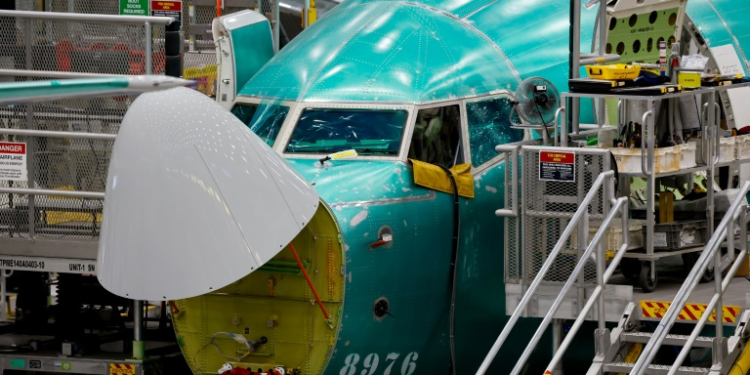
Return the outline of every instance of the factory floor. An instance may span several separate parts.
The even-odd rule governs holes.
[[[650,293],[644,293],[637,284],[632,284],[629,280],[618,273],[613,276],[611,283],[619,285],[634,285],[633,294],[635,301],[647,300],[665,302],[672,301],[685,280],[686,275],[683,270],[682,261],[681,256],[662,258],[657,262],[658,282],[656,289]],[[750,292],[750,281],[744,277],[734,277],[724,296],[724,304],[727,305],[739,306],[744,309],[748,304],[747,294]],[[715,291],[715,283],[712,281],[708,283],[700,283],[693,292],[688,300],[689,303],[705,304],[709,302]]]

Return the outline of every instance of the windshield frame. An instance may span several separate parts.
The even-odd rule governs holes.
[[[400,141],[400,145],[398,153],[393,155],[361,155],[351,158],[351,160],[372,160],[405,161],[405,157],[408,151],[408,145],[407,140],[413,128],[414,114],[414,105],[402,104],[368,104],[346,103],[313,102],[298,103],[293,109],[290,109],[290,114],[282,127],[281,131],[274,149],[286,158],[305,159],[311,159],[318,160],[329,154],[326,153],[310,153],[288,152],[287,147],[289,143],[302,114],[305,109],[331,109],[354,110],[399,110],[406,111],[407,115]]]

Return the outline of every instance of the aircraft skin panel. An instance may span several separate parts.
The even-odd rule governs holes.
[[[274,51],[273,40],[269,23],[264,18],[263,22],[259,22],[249,26],[230,31],[232,34],[232,40],[245,42],[252,41],[253,48],[234,48],[235,53],[234,58],[235,59],[234,66],[243,68],[237,70],[237,75],[236,80],[240,86],[249,81],[255,73],[261,69],[273,56]],[[240,87],[236,88],[239,92]]]
[[[0,104],[7,105],[13,104],[35,102],[83,97],[138,93],[162,90],[187,85],[190,81],[177,78],[151,75],[153,76],[143,76],[65,79],[48,81],[9,82],[0,84]]]
[[[750,25],[747,21],[747,16],[750,12],[750,3],[745,1],[719,0],[689,0],[687,9],[687,13],[700,30],[711,48],[729,44],[734,45],[740,58],[745,64],[745,75],[749,72],[748,68],[750,49]]]
[[[308,159],[290,159],[289,163],[303,176],[312,182],[323,199],[328,201],[344,235],[346,262],[346,288],[345,303],[339,337],[332,357],[325,374],[360,374],[362,370],[372,369],[374,374],[383,374],[388,366],[392,366],[390,374],[413,374],[438,373],[445,370],[449,364],[448,314],[450,289],[446,276],[450,273],[452,221],[447,213],[452,209],[453,195],[433,191],[414,185],[410,168],[399,162],[334,161],[331,167],[324,169],[314,166],[317,161]],[[378,232],[389,229],[393,234],[392,244],[370,250],[368,246],[378,240]],[[380,298],[387,301],[390,315],[376,316],[372,308]],[[372,361],[377,356],[379,363],[376,369],[372,366]],[[368,357],[370,364],[369,369],[364,364]]]
[[[127,88],[129,81],[124,78],[100,78],[96,79],[78,80],[68,82],[63,80],[50,82],[44,81],[38,81],[31,83],[27,82],[17,83],[7,83],[0,86],[0,100],[5,101],[20,97],[31,97],[37,95],[44,94],[51,88],[56,88],[59,95],[66,95],[75,94],[82,91],[101,91]]]
[[[133,102],[124,118],[114,146],[108,172],[104,216],[98,253],[97,276],[102,285],[114,294],[127,298],[149,300],[174,300],[210,293],[247,275],[275,256],[304,228],[315,213],[320,201],[317,193],[274,152],[233,115],[206,96],[186,87],[141,95]],[[275,215],[261,216],[258,212],[274,212]],[[169,213],[170,218],[163,217],[160,213]]]
[[[330,13],[287,46],[241,90],[239,94],[313,101],[357,101],[414,103],[477,95],[517,85],[519,80],[501,52],[480,33],[458,19],[425,7],[405,2],[374,2],[351,5],[345,9]],[[335,24],[341,35],[327,39],[325,32],[333,27],[327,24]],[[355,25],[348,23],[352,19],[358,19],[358,28],[351,32]],[[283,75],[286,79],[286,84],[279,78]],[[309,61],[299,56],[310,56]],[[343,47],[339,47],[342,42],[347,44]]]
[[[287,99],[297,99],[319,72],[328,62],[332,54],[344,47],[350,38],[358,32],[367,21],[375,17],[388,7],[388,3],[377,3],[360,6],[353,13],[347,13],[337,7],[315,23],[286,46],[253,77],[240,92],[268,98]],[[306,40],[300,42],[301,37]]]
[[[339,337],[325,374],[360,374],[365,358],[378,356],[381,365],[373,374],[381,374],[387,354],[399,354],[392,373],[401,374],[399,366],[407,366],[402,374],[411,374],[409,365],[404,365],[404,356],[408,354],[416,367],[414,374],[444,373],[449,365],[449,324],[450,290],[447,277],[450,273],[453,196],[414,185],[411,168],[400,162],[335,160],[330,168],[323,169],[314,165],[318,161],[307,159],[289,159],[289,164],[314,185],[322,198],[329,203],[344,235],[347,267],[345,304]],[[508,319],[505,311],[503,218],[496,217],[491,209],[504,201],[504,162],[497,162],[475,177],[475,199],[461,198],[461,225],[457,279],[456,323],[455,327],[457,364],[459,368],[474,371]],[[508,346],[491,369],[492,373],[510,372],[514,363],[501,358],[517,358],[523,350],[524,345]],[[385,227],[392,228],[394,237],[392,247],[369,250],[367,246],[377,240],[377,233]],[[381,297],[388,300],[392,316],[375,317],[371,308]],[[513,333],[527,338],[538,326],[524,318]],[[536,355],[549,355],[551,339],[545,336]],[[540,361],[538,370],[543,372],[546,362]]]

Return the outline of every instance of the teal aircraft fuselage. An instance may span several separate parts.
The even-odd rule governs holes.
[[[538,75],[547,78],[562,91],[566,91],[569,68],[570,23],[569,0],[427,0],[409,1],[348,0],[337,6],[278,53],[239,92],[233,112],[277,152],[316,189],[338,227],[343,258],[343,297],[324,351],[302,350],[299,363],[280,363],[290,367],[302,367],[303,373],[340,375],[447,374],[452,364],[451,333],[455,334],[454,365],[457,373],[474,373],[506,321],[504,230],[503,219],[495,216],[495,210],[503,206],[506,178],[503,158],[494,151],[495,145],[516,142],[533,135],[510,128],[511,94],[523,79]],[[714,45],[733,44],[746,63],[744,51],[750,49],[750,25],[741,23],[741,14],[750,14],[750,5],[724,0],[689,0],[688,14]],[[453,267],[454,195],[416,185],[409,158],[446,166],[470,163],[476,197],[459,199],[460,221],[455,273]],[[489,373],[508,373],[536,327],[523,320],[501,351]],[[207,362],[223,360],[212,349],[198,353],[198,346],[182,348],[195,371],[215,371]],[[582,44],[585,52],[591,44],[597,7],[582,10]],[[298,323],[299,345],[321,340],[319,326]],[[204,342],[214,331],[231,330],[231,305],[224,305],[224,323],[202,331]],[[283,329],[283,312],[268,308],[268,328]],[[548,340],[537,354],[538,360],[530,368],[543,369],[550,357]],[[358,156],[320,162],[326,155],[354,149]],[[270,363],[278,359],[271,353],[252,357],[251,363]],[[455,322],[451,322],[452,280],[455,284]],[[384,234],[392,234],[392,240],[377,247]],[[281,285],[283,277],[272,276],[269,283]],[[209,320],[211,307],[206,303],[201,310]],[[310,316],[321,313],[310,304]],[[177,323],[179,336],[189,336]],[[297,345],[285,335],[285,345]],[[594,337],[584,332],[582,341]]]

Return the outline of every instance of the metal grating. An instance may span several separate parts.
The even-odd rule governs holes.
[[[518,283],[521,277],[521,270],[519,236],[520,224],[519,217],[504,217],[505,264],[504,275],[506,282],[513,283]],[[503,156],[505,167],[505,208],[509,210],[513,210],[518,208],[519,204],[516,200],[516,197],[520,196],[518,190],[520,187],[513,177],[519,175],[519,157],[511,151],[504,151]]]
[[[504,217],[506,258],[505,265],[505,278],[506,282],[518,282],[521,274],[520,269],[520,261],[518,241],[519,220],[518,217]],[[512,210],[518,206],[518,202],[514,200],[519,187],[513,183],[513,175],[515,171],[517,176],[518,158],[513,156],[512,152],[504,152],[505,168],[505,182],[506,186],[505,197],[505,208]]]
[[[520,252],[522,274],[520,278],[522,283],[530,283],[534,279],[563,234],[571,219],[588,193],[599,174],[609,169],[609,158],[598,150],[575,149],[576,156],[575,163],[576,182],[540,181],[539,176],[539,148],[522,148],[522,167],[521,178],[523,189],[522,214],[522,238]],[[544,277],[545,283],[553,285],[562,284],[568,279],[588,244],[588,225],[580,223],[574,229],[548,273]],[[607,212],[608,204],[601,198],[605,195],[601,187],[588,207],[589,219],[602,219]],[[593,283],[596,279],[595,263],[588,259],[581,280],[585,283]],[[582,239],[579,234],[581,230],[586,234]]]

